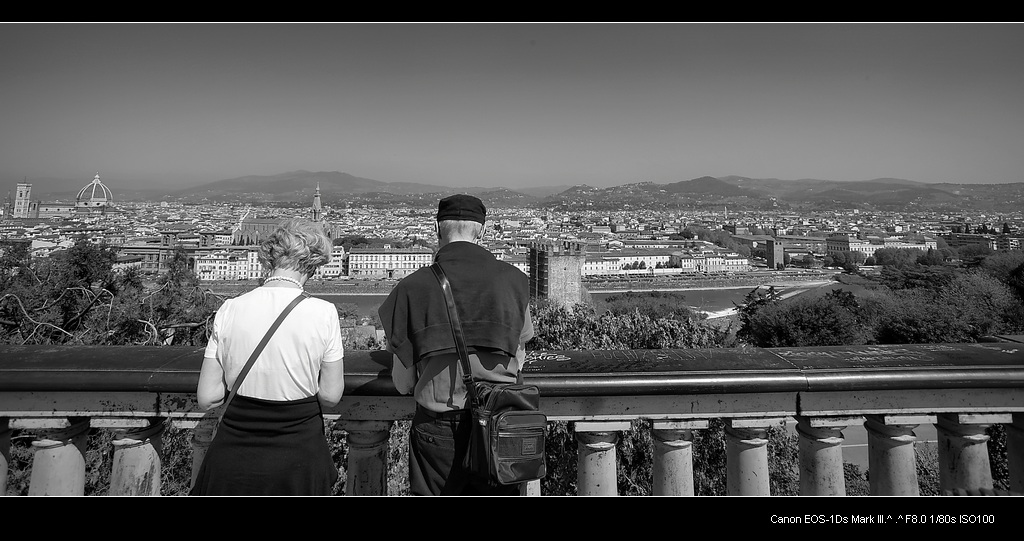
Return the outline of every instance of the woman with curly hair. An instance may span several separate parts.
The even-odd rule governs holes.
[[[228,405],[194,482],[190,495],[329,495],[339,475],[325,439],[321,404],[333,407],[340,401],[344,389],[342,337],[337,309],[332,303],[307,296],[302,287],[316,269],[330,260],[332,244],[320,225],[302,217],[284,221],[259,247],[259,258],[268,275],[261,286],[235,298],[226,300],[217,312],[202,364],[197,392],[200,408],[212,409],[222,405],[251,354],[283,310],[299,296],[306,296],[284,319],[250,369]]]

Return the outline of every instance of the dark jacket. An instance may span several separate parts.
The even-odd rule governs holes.
[[[529,278],[520,270],[507,263],[498,260],[486,249],[473,243],[460,241],[447,244],[436,253],[435,260],[447,275],[466,339],[467,348],[471,350],[501,351],[511,357],[516,355],[529,301]],[[406,367],[436,354],[456,352],[443,293],[431,269],[424,267],[409,275],[397,284],[378,311],[390,347]]]

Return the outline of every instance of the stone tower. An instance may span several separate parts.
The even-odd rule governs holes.
[[[769,269],[774,270],[784,267],[784,247],[782,242],[772,239],[766,241],[766,253],[767,265]]]
[[[14,202],[12,217],[17,218],[30,218],[30,208],[32,183],[21,182],[17,184],[16,195]]]
[[[532,242],[530,249],[530,284],[531,298],[545,298],[552,302],[568,307],[578,303],[586,302],[587,296],[582,281],[582,271],[585,260],[585,248],[582,243],[569,241],[555,242]]]
[[[322,206],[319,181],[317,184],[316,190],[314,194],[312,206],[312,221],[317,222],[321,222],[323,218]]]

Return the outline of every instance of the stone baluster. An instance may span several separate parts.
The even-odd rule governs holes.
[[[347,461],[347,474],[345,494],[351,496],[387,496],[387,465],[391,422],[381,421],[358,421],[339,419],[334,424],[335,428],[346,432],[349,449]]]
[[[1015,413],[1012,417],[1013,423],[1005,425],[1006,435],[1007,457],[1007,466],[1009,470],[1009,490],[1014,493],[1024,495],[1024,414],[1020,413]]]
[[[725,430],[727,453],[727,493],[731,496],[770,496],[770,483],[767,448],[767,431],[769,427],[782,425],[784,418],[756,418],[754,419],[727,419]]]
[[[844,440],[843,429],[856,422],[860,422],[861,417],[813,417],[797,416],[796,431],[799,437],[800,495],[807,496],[846,496],[845,479],[841,444]]]
[[[60,423],[64,426],[47,430],[33,444],[34,450],[28,495],[33,496],[83,496],[85,487],[85,456],[90,424],[89,418],[72,418]]]
[[[5,417],[0,417],[0,496],[5,496],[7,493],[7,482],[9,465],[11,458],[10,452],[11,440],[11,431],[9,418]]]
[[[904,416],[874,415],[866,415],[864,426],[868,437],[868,463],[869,491],[871,496],[916,496],[920,494],[917,475],[915,446],[916,436],[912,430],[920,424],[937,422],[934,415]]]
[[[1008,414],[939,414],[936,426],[937,430],[939,469],[939,490],[968,489],[992,489],[993,485],[987,443],[990,438],[985,431],[992,423],[1008,423],[1012,421],[1012,416]]]
[[[165,428],[165,421],[161,419],[153,419],[140,426],[120,429],[115,431],[112,443],[114,450],[109,494],[113,496],[160,496],[161,476],[162,435]]]
[[[575,423],[574,428],[578,446],[578,463],[577,494],[581,496],[617,496],[617,469],[615,448],[619,438],[619,431],[626,430],[630,427],[630,421],[581,421]]]
[[[652,491],[655,496],[694,496],[692,429],[706,429],[710,423],[706,420],[674,421],[654,420],[652,424],[652,437],[654,444]]]

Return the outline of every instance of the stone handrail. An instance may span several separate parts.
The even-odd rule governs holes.
[[[845,428],[862,422],[868,434],[870,492],[874,495],[917,495],[914,428],[924,423],[937,425],[941,490],[992,490],[985,430],[996,423],[1006,426],[1011,492],[1024,494],[1024,338],[1007,336],[989,343],[882,346],[530,352],[524,370],[524,379],[541,387],[543,409],[551,421],[572,421],[578,444],[578,495],[617,495],[615,447],[619,434],[635,419],[650,419],[654,443],[653,486],[654,494],[693,495],[692,432],[707,427],[710,419],[723,419],[726,427],[727,488],[730,495],[769,495],[767,430],[789,419],[797,420],[801,495],[845,495],[841,445]],[[90,427],[116,431],[110,494],[159,494],[159,436],[167,423],[194,428],[193,463],[199,463],[215,429],[215,412],[199,411],[195,401],[202,347],[0,346],[0,494],[5,494],[11,430],[22,429],[36,434],[29,494],[83,494],[85,435]],[[346,434],[349,445],[347,495],[385,495],[389,427],[396,420],[410,420],[415,406],[410,397],[397,394],[389,379],[390,356],[382,351],[347,351],[345,360],[346,386],[343,401],[324,415]],[[527,486],[527,494],[540,494],[537,481]]]

